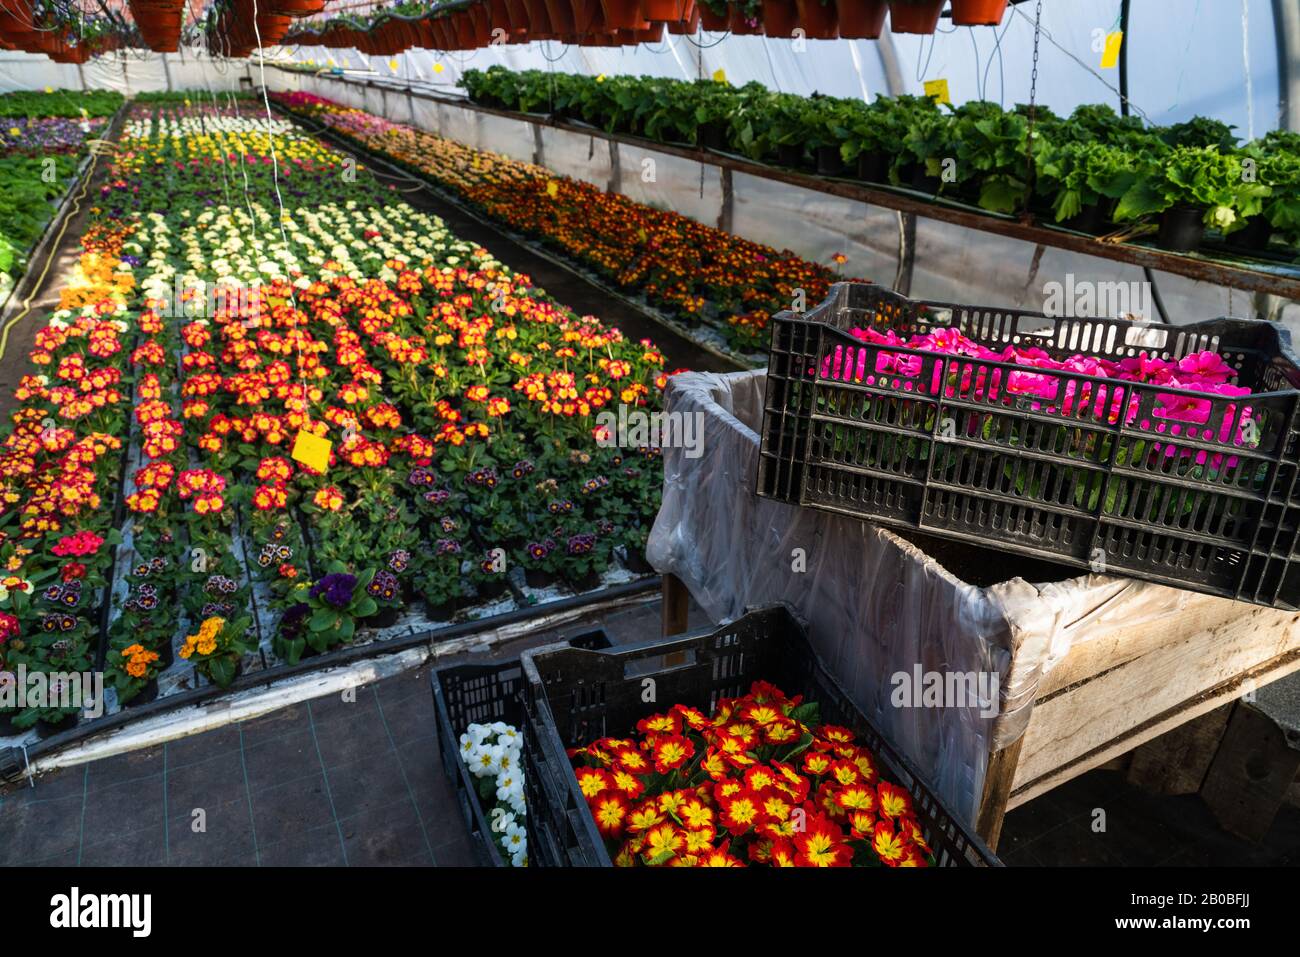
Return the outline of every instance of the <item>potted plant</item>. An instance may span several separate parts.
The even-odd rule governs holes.
[[[1240,156],[1221,152],[1217,147],[1174,147],[1162,156],[1145,158],[1133,184],[1119,200],[1115,214],[1116,220],[1125,221],[1155,213],[1160,215],[1160,230],[1157,237],[1158,246],[1174,251],[1190,251],[1199,247],[1206,226],[1228,229],[1240,219],[1247,219],[1262,212],[1264,200],[1271,194],[1270,187],[1258,182],[1248,182],[1243,174]]]
[[[1050,199],[1054,221],[1083,232],[1101,232],[1109,227],[1116,203],[1136,179],[1138,158],[1125,149],[1096,142],[1071,141],[1059,142],[1048,141],[1036,155],[1036,185],[1039,192]]]
[[[952,0],[952,21],[954,25],[981,26],[979,25],[996,26],[1002,22],[1009,0]]]
[[[349,642],[354,638],[358,621],[374,616],[379,610],[378,602],[366,591],[375,574],[373,568],[356,575],[349,573],[341,562],[333,562],[327,569],[325,574],[315,583],[301,583],[290,593],[295,602],[305,604],[312,610],[307,620],[307,630],[301,635],[314,651],[322,653],[337,645]]]
[[[729,7],[728,27],[733,35],[759,35],[763,32],[760,21],[762,8],[760,0],[732,0]]]
[[[836,0],[836,8],[839,37],[846,39],[878,39],[882,33],[888,8],[887,0]]]
[[[834,0],[797,0],[799,22],[808,39],[836,39],[838,35],[836,6]]]
[[[157,676],[161,668],[159,653],[146,649],[139,641],[120,648],[110,648],[106,656],[105,676],[116,690],[119,703],[124,707],[146,703],[156,698],[158,693]]]
[[[221,617],[213,616],[203,620],[195,634],[187,636],[179,654],[181,658],[194,664],[197,671],[219,687],[224,688],[229,687],[239,673],[242,656],[256,648],[246,635],[252,618],[243,616],[229,621]]]
[[[700,15],[701,29],[712,32],[726,32],[729,28],[729,11],[725,0],[697,0],[697,5]]]
[[[762,0],[761,10],[762,14],[763,31],[768,37],[791,38],[798,24],[798,9],[796,0]]]
[[[600,0],[604,15],[604,22],[607,29],[612,30],[636,30],[648,28],[649,24],[640,13],[639,0]]]
[[[946,0],[888,0],[890,13],[890,30],[895,33],[933,34],[936,28]]]

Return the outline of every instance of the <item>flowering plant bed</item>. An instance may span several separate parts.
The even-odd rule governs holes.
[[[604,653],[554,645],[525,652],[525,768],[530,852],[534,863],[549,866],[739,866],[916,866],[996,863],[996,859],[945,810],[907,762],[879,735],[820,663],[795,620],[784,607],[759,610],[713,632],[625,646]]]
[[[1286,496],[1296,477],[1292,430],[1300,376],[1286,333],[1265,322],[1222,319],[1173,329],[1122,320],[1052,319],[1036,314],[912,301],[876,287],[844,284],[807,316],[781,315],[774,325],[760,460],[759,494],[1071,564],[1158,581],[1259,603],[1292,607],[1300,603],[1300,573],[1289,561],[1296,527]]]
[[[14,395],[20,404],[0,445],[0,560],[5,566],[0,668],[61,669],[105,655],[122,701],[157,681],[166,694],[198,671],[204,681],[227,686],[239,672],[338,647],[398,621],[445,621],[433,612],[453,595],[468,605],[522,592],[522,574],[546,558],[558,581],[580,588],[624,551],[640,553],[658,498],[657,447],[621,448],[597,442],[595,414],[611,404],[654,409],[665,378],[662,356],[649,341],[631,342],[592,316],[575,316],[474,246],[286,122],[168,101],[132,110],[82,241],[82,256],[30,355],[35,366]],[[323,443],[319,458],[301,450],[313,440]]]
[[[768,318],[794,301],[796,289],[803,289],[810,300],[819,301],[836,277],[835,270],[703,225],[678,213],[655,209],[581,181],[559,177],[544,168],[479,150],[306,93],[276,94],[276,99],[289,109],[323,123],[347,138],[433,180],[514,230],[539,239],[620,288],[643,294],[649,303],[690,325],[704,321],[715,324],[733,350],[750,354],[765,344]]]

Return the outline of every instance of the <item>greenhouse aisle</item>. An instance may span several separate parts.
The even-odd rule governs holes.
[[[460,811],[439,757],[427,666],[359,689],[354,704],[330,695],[183,740],[43,775],[34,786],[12,785],[0,792],[0,864],[82,865],[301,866],[347,865],[466,866],[477,864]],[[1124,783],[1122,772],[1092,771],[1008,814],[999,851],[1008,866],[1288,865],[1300,862],[1300,808],[1284,807],[1266,840],[1256,846],[1225,833],[1197,796],[1156,797]],[[524,649],[600,624],[616,645],[659,635],[661,606],[655,601],[606,618],[520,639],[486,654],[444,659],[439,665],[511,658]],[[1107,810],[1107,832],[1093,832],[1094,808]],[[692,603],[690,627],[706,625],[702,612]],[[86,843],[85,835],[113,835]]]

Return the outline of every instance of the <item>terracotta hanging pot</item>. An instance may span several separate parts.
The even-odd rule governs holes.
[[[572,5],[569,0],[545,0],[551,25],[554,32],[565,34],[575,34],[576,30]]]
[[[491,27],[488,9],[485,4],[477,4],[468,8],[475,38],[475,47],[485,47],[491,42]]]
[[[889,0],[891,32],[898,33],[933,34],[938,24],[945,0]]]
[[[1008,0],[952,0],[952,22],[956,25],[975,26],[979,25],[996,26],[1001,24],[1008,5]]]
[[[701,23],[701,3],[691,2],[690,11],[685,20],[675,23],[669,23],[667,29],[670,34],[692,36],[699,31]]]
[[[762,35],[762,27],[758,20],[751,22],[747,19],[744,11],[738,6],[732,5],[729,9],[729,18],[728,27],[733,35]]]
[[[796,0],[762,0],[762,21],[764,34],[769,37],[791,39],[798,24],[798,13]]]
[[[607,30],[604,18],[604,13],[599,0],[570,0],[576,33],[581,37],[597,34],[605,34]]]
[[[839,37],[849,39],[878,39],[882,33],[888,9],[887,0],[836,0]]]
[[[691,4],[690,0],[639,0],[640,15],[647,21],[660,21],[668,23],[684,21],[689,16]]]
[[[269,5],[274,13],[299,18],[310,16],[321,11],[324,6],[324,0],[275,0]]]
[[[797,0],[800,26],[804,29],[806,37],[810,39],[835,39],[838,35],[836,9],[830,0],[824,4],[819,0]]]
[[[601,0],[606,27],[612,30],[636,30],[648,28],[648,22],[641,17],[638,0]]]
[[[509,22],[509,31],[513,34],[526,34],[530,28],[531,22],[529,16],[528,9],[523,0],[505,0]]]
[[[721,14],[716,13],[702,0],[697,0],[697,5],[700,13],[702,29],[711,32],[726,32],[729,28],[729,11]]]
[[[646,29],[634,31],[636,42],[641,43],[657,43],[663,41],[664,31],[664,24],[662,21],[654,22]]]
[[[547,35],[553,32],[548,11],[544,0],[524,0],[530,23],[530,34],[534,40],[546,39]]]
[[[509,12],[505,0],[489,0],[487,5],[489,13],[490,32],[500,28],[508,34],[511,30]]]
[[[466,9],[450,15],[456,38],[456,49],[463,50],[473,49],[476,45],[476,40],[474,28],[470,13]]]

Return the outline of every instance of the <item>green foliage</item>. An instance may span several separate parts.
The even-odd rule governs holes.
[[[51,92],[21,91],[0,95],[0,117],[10,118],[21,117],[54,117],[77,118],[83,115],[91,117],[107,117],[113,115],[124,102],[124,97],[116,91],[98,90],[85,92],[66,90],[55,90]]]
[[[1205,223],[1229,234],[1260,213],[1294,242],[1300,235],[1300,134],[1276,130],[1241,148],[1230,125],[1204,116],[1164,127],[1149,127],[1138,117],[1121,115],[1107,104],[1083,104],[1065,118],[1040,105],[1035,109],[1032,149],[1029,144],[1029,108],[1022,104],[1008,111],[989,101],[972,101],[946,111],[928,96],[879,97],[869,104],[857,99],[779,93],[752,82],[739,88],[710,80],[685,81],[633,76],[595,77],[493,68],[465,73],[462,83],[473,99],[512,110],[556,112],[612,132],[630,133],[665,142],[694,144],[706,123],[724,134],[724,149],[761,162],[777,162],[778,151],[797,145],[804,152],[837,145],[844,163],[853,164],[863,155],[886,156],[889,182],[900,186],[909,169],[919,164],[933,177],[944,171],[944,159],[954,160],[955,181],[941,187],[996,213],[1014,213],[1023,209],[1030,193],[1028,155],[1032,153],[1035,193],[1050,206],[1057,223],[1107,199],[1117,200],[1115,219],[1119,222],[1155,215],[1178,203],[1205,207]],[[1252,182],[1247,158],[1258,174]]]

